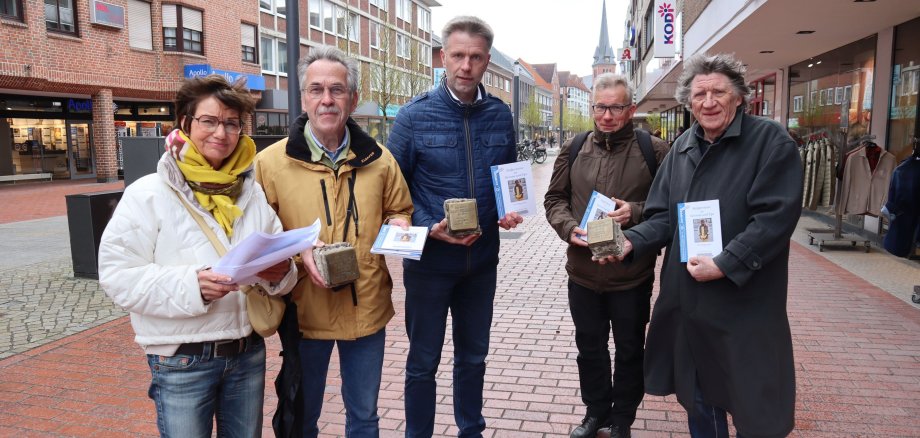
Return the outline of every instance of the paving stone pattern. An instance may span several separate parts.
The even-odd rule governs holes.
[[[920,437],[920,342],[920,311],[799,243],[791,245],[789,311],[795,352],[798,394],[795,437]],[[484,403],[488,437],[564,437],[581,420],[584,410],[579,397],[573,330],[565,293],[564,245],[539,215],[503,239]],[[141,349],[135,345],[128,317],[105,322],[100,325],[0,360],[0,436],[157,436],[152,402],[145,396],[150,377]],[[67,262],[58,259],[29,266],[34,275],[22,275],[19,270],[0,270],[0,289],[23,290],[15,296],[26,296],[47,308],[27,312],[37,326],[67,321],[69,307],[102,313],[106,305],[91,281],[67,279]],[[387,343],[379,402],[381,436],[395,437],[404,435],[403,387],[405,359],[408,349],[404,325],[404,296],[399,259],[387,261],[394,279],[393,297],[397,313],[387,328]],[[686,414],[673,397],[645,397],[633,428],[635,437],[686,437]],[[438,377],[436,436],[456,436],[452,413],[450,321]],[[320,427],[322,437],[344,436],[344,414],[337,356],[333,353]],[[271,382],[280,368],[278,338],[270,338],[268,350],[263,436],[271,437],[270,422],[277,403]],[[885,267],[887,275],[912,275],[911,265],[892,265],[881,257],[872,262]],[[552,162],[534,167],[539,185],[545,188]],[[69,289],[82,299],[45,297],[52,289]],[[10,324],[10,333],[24,323]]]

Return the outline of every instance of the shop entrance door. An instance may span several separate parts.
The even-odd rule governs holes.
[[[79,123],[68,122],[68,146],[69,168],[70,174],[72,179],[96,177],[94,163],[91,130],[91,122]]]

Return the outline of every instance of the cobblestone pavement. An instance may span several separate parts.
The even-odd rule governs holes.
[[[915,339],[920,330],[920,311],[882,290],[890,280],[868,282],[834,263],[866,263],[866,259],[845,253],[817,253],[806,244],[791,243],[789,309],[798,378],[796,437],[920,436],[920,346]],[[504,237],[485,390],[486,437],[565,436],[581,420],[584,410],[579,397],[573,330],[565,293],[564,246],[539,215]],[[128,318],[117,318],[115,308],[109,321],[71,336],[61,334],[46,344],[0,360],[0,436],[156,436],[155,413],[146,393],[150,377],[141,350],[135,345]],[[89,302],[105,308],[105,301],[90,281],[69,279],[69,257],[56,257],[15,269],[0,269],[0,303],[9,302],[3,291],[22,289],[21,300],[33,300],[47,309],[29,312],[39,321],[64,321],[69,306],[72,321],[91,313]],[[404,294],[399,261],[388,260],[394,280],[394,300],[397,313],[389,325],[379,409],[382,437],[400,437],[404,431],[403,386],[405,358],[408,348],[403,321]],[[638,438],[686,436],[686,414],[673,398],[645,396],[633,431]],[[320,425],[323,436],[344,436],[344,414],[337,357],[333,355]],[[452,416],[451,373],[452,344],[446,343],[438,376],[437,436],[457,435]],[[277,402],[270,383],[280,368],[277,339],[268,339],[268,365],[264,436],[271,436],[270,423]],[[885,276],[919,278],[916,264],[894,260],[874,251],[869,255]],[[552,162],[534,167],[539,186],[545,189]],[[54,288],[78,290],[71,299],[44,297]],[[5,229],[0,228],[0,254],[16,254],[16,249],[3,246]],[[34,276],[20,274],[23,270],[36,272]]]

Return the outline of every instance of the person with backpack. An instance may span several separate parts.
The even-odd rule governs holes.
[[[585,232],[579,225],[593,191],[597,191],[615,200],[617,208],[607,214],[626,229],[640,222],[646,198],[658,166],[670,150],[666,142],[634,127],[632,118],[636,110],[633,100],[634,89],[624,76],[606,73],[595,78],[593,93],[594,130],[576,135],[562,146],[556,161],[544,203],[548,221],[560,237],[568,243],[566,270],[569,276],[568,289],[569,305],[576,331],[577,362],[582,400],[588,408],[583,422],[570,433],[571,438],[594,437],[599,429],[610,426],[610,437],[628,437],[644,394],[643,367],[645,329],[649,318],[656,255],[651,253],[628,264],[600,264],[601,260],[594,260],[586,242],[580,238]],[[614,334],[615,351],[613,372],[608,344],[611,328]]]

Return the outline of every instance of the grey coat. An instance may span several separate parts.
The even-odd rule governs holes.
[[[645,357],[645,392],[659,396],[675,393],[684,408],[691,409],[697,379],[707,402],[730,412],[740,433],[752,437],[786,436],[794,426],[795,382],[791,335],[786,311],[787,297],[789,240],[801,213],[803,174],[800,157],[793,140],[779,124],[761,117],[738,114],[720,139],[701,156],[697,123],[677,140],[658,173],[645,205],[645,221],[626,231],[638,258],[667,245],[661,276],[659,297],[652,312]],[[713,259],[726,278],[704,283],[694,281],[681,261],[676,215],[676,203],[719,199],[724,250]]]

